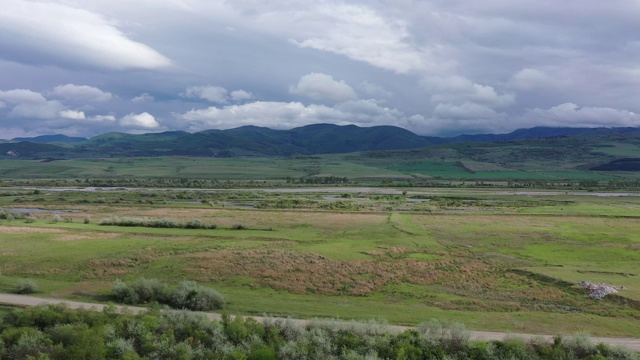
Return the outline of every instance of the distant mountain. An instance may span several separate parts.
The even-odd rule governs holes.
[[[342,126],[327,124],[316,124],[287,130],[276,130],[264,127],[248,126],[225,130],[207,130],[195,133],[177,132],[138,135],[119,133],[109,133],[97,136],[79,145],[85,148],[95,148],[112,153],[127,151],[130,156],[177,155],[206,156],[254,156],[258,155],[279,156],[304,155],[380,150],[408,149],[442,143],[443,139],[420,136],[402,128],[390,126],[380,126],[364,128],[352,125]]]
[[[21,141],[23,142],[9,143],[0,143],[0,156],[21,157],[48,156],[63,156],[68,153],[69,149],[59,146],[51,144],[33,143],[34,142]]]
[[[34,137],[20,137],[11,139],[16,142],[26,141],[36,143],[75,143],[82,142],[87,140],[86,138],[78,137],[70,137],[65,135],[59,134],[53,135],[45,135]]]
[[[14,150],[25,156],[38,157],[53,157],[52,153],[59,157],[122,157],[145,156],[202,156],[225,157],[250,156],[289,156],[390,150],[403,150],[427,147],[434,145],[449,146],[450,144],[479,143],[513,142],[537,139],[548,139],[568,137],[579,137],[628,136],[637,137],[633,132],[640,132],[639,128],[591,128],[537,127],[529,129],[520,129],[507,134],[491,134],[461,135],[448,138],[421,136],[399,127],[389,126],[360,127],[353,125],[341,126],[330,124],[314,124],[287,130],[278,130],[255,126],[246,126],[225,130],[207,130],[195,133],[180,131],[172,131],[159,133],[133,134],[112,132],[93,137],[89,140],[58,135],[49,135],[32,138],[15,138],[12,143],[1,143],[0,156],[4,156],[7,151]],[[34,145],[46,143],[60,144],[61,146],[42,148]]]
[[[507,134],[490,134],[462,135],[446,138],[446,143],[461,142],[485,142],[508,141],[541,138],[545,138],[567,136],[596,136],[636,131],[640,130],[639,128],[627,127],[603,128],[582,128],[560,127],[535,127],[526,129],[519,129]]]

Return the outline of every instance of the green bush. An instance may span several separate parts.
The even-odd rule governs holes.
[[[463,323],[443,321],[436,319],[432,319],[418,325],[417,330],[428,343],[442,347],[450,351],[456,351],[465,347],[468,343],[470,335]]]
[[[204,311],[220,309],[224,307],[225,301],[224,296],[213,289],[202,286],[192,281],[184,281],[176,288],[172,290],[168,285],[155,279],[149,279],[141,278],[130,284],[125,283],[120,280],[116,280],[113,285],[112,290],[113,297],[120,302],[127,304],[135,304],[153,302],[169,305],[174,308],[179,309],[185,309],[197,311]]]
[[[19,294],[29,294],[34,293],[38,291],[38,287],[35,281],[31,279],[21,279],[16,286],[16,288],[15,292]]]
[[[197,219],[186,222],[181,222],[173,219],[165,218],[156,219],[152,218],[124,217],[110,217],[103,219],[100,223],[100,225],[122,226],[129,227],[140,227],[163,228],[172,228],[195,229],[216,229],[216,225],[212,224],[206,224]]]
[[[224,297],[219,293],[213,289],[204,287],[199,285],[193,281],[182,281],[171,297],[171,303],[174,308],[202,311],[221,309],[224,307],[225,301]]]
[[[0,359],[229,359],[260,360],[285,359],[326,359],[365,360],[383,359],[522,360],[639,360],[638,354],[601,344],[593,345],[585,334],[558,338],[552,343],[541,338],[529,340],[513,337],[500,341],[468,343],[456,350],[448,350],[440,346],[441,339],[449,339],[450,335],[441,337],[436,334],[450,334],[451,322],[432,321],[422,326],[420,331],[408,330],[398,334],[367,329],[369,325],[361,326],[353,322],[315,321],[305,326],[287,319],[267,319],[264,324],[250,318],[223,316],[222,321],[209,319],[201,314],[185,311],[151,311],[135,315],[118,313],[113,306],[102,311],[72,310],[60,305],[46,305],[32,308],[16,309],[7,312],[0,322]],[[138,283],[154,288],[153,281],[145,280]],[[185,288],[192,289],[193,283]]]

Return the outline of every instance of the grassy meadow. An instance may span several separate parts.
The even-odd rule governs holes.
[[[456,319],[475,329],[541,333],[569,333],[584,330],[597,335],[640,336],[640,281],[640,197],[593,193],[475,189],[420,189],[315,188],[294,190],[230,190],[224,191],[144,190],[66,191],[15,189],[0,190],[0,208],[30,213],[30,219],[0,220],[0,292],[12,292],[20,279],[35,279],[40,291],[35,295],[98,302],[111,300],[110,291],[114,279],[133,280],[143,276],[175,284],[188,278],[217,289],[227,296],[229,313],[302,317],[379,318],[398,324],[414,325],[431,318]],[[155,219],[167,218],[180,223],[198,218],[203,224],[216,225],[216,229],[193,229],[105,226],[100,220],[116,216]],[[587,297],[587,291],[574,285],[582,279],[625,287],[617,294],[598,301]]]
[[[431,149],[288,157],[211,158],[203,157],[149,157],[43,160],[12,159],[0,161],[0,179],[75,179],[96,178],[100,179],[145,178],[200,179],[235,181],[279,180],[335,176],[347,178],[351,181],[363,182],[388,178],[397,180],[422,179],[468,181],[494,180],[503,181],[511,180],[522,181],[526,180],[565,181],[596,180],[602,181],[627,178],[636,179],[638,174],[630,173],[589,171],[588,167],[612,160],[614,154],[621,155],[633,151],[630,147],[623,144],[617,147],[604,148],[598,157],[578,158],[569,156],[546,158],[544,152],[536,153],[536,149],[528,149],[541,158],[512,157],[516,150],[498,148],[483,157],[482,149]],[[519,148],[516,152],[527,152]]]

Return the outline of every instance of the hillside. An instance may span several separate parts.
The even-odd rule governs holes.
[[[142,134],[106,133],[78,143],[54,144],[27,142],[0,143],[0,159],[58,159],[155,157],[164,156],[191,156],[208,158],[291,157],[343,154],[338,162],[326,159],[328,165],[306,163],[299,168],[305,171],[295,176],[373,176],[423,176],[446,179],[487,179],[504,178],[521,179],[610,178],[613,173],[639,171],[640,167],[636,158],[640,157],[640,131],[634,128],[543,128],[521,129],[508,134],[463,135],[451,138],[444,138],[420,136],[401,128],[390,126],[382,126],[363,128],[351,125],[314,124],[289,130],[277,130],[254,126],[247,126],[226,130],[209,130],[193,133],[178,131]]]

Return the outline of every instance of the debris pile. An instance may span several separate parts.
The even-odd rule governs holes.
[[[622,286],[616,286],[610,285],[603,283],[595,283],[584,281],[580,281],[577,285],[586,289],[589,290],[589,297],[597,299],[601,299],[610,294],[615,293],[625,288]]]

